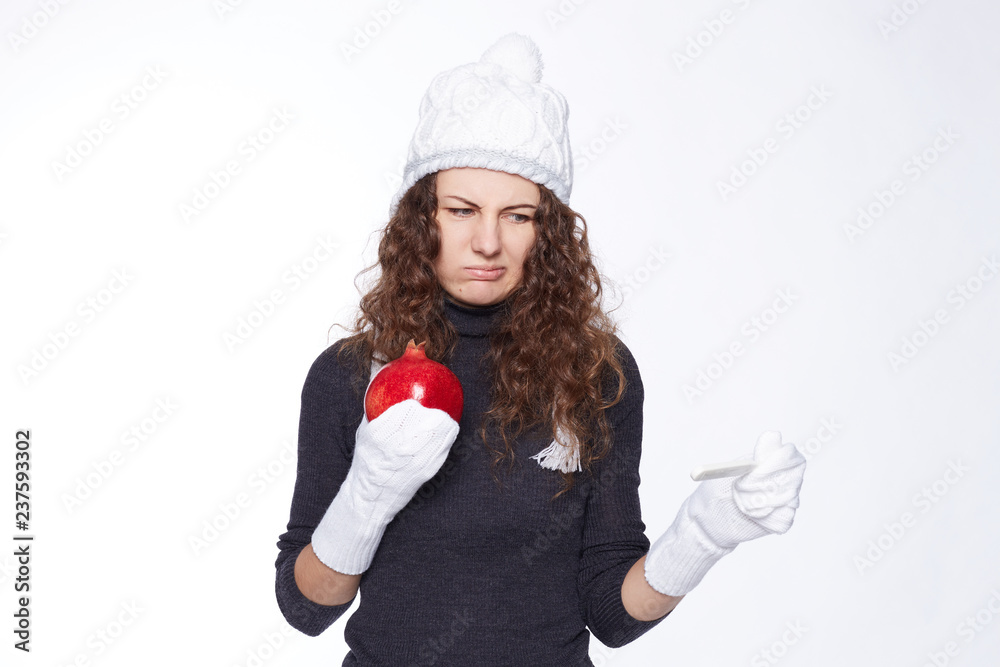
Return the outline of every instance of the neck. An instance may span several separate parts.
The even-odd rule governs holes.
[[[483,336],[488,334],[499,320],[505,307],[505,301],[486,306],[473,306],[457,302],[446,293],[444,298],[445,312],[446,317],[451,321],[461,335]]]
[[[503,302],[503,300],[494,304],[486,305],[477,305],[461,302],[456,299],[446,292],[444,292],[444,297],[445,301],[463,308],[476,309],[486,309],[499,307]]]

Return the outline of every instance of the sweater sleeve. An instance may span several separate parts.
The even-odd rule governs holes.
[[[586,506],[581,566],[578,577],[578,585],[585,621],[595,637],[608,647],[617,648],[633,641],[657,625],[665,617],[649,622],[636,620],[623,607],[621,588],[626,575],[636,561],[646,554],[650,546],[641,517],[638,489],[643,417],[643,386],[636,362],[628,348],[618,340],[621,361],[626,379],[626,389],[621,401],[607,411],[614,438],[610,453],[595,464],[589,479],[590,489]]]
[[[350,467],[354,444],[354,434],[361,420],[363,407],[363,394],[351,387],[349,370],[338,362],[336,352],[341,344],[336,343],[319,355],[309,370],[302,390],[298,442],[297,472],[287,530],[279,537],[275,589],[279,608],[290,625],[309,636],[317,636],[329,627],[350,608],[353,601],[340,605],[328,606],[311,601],[302,594],[294,579],[294,564],[302,549],[310,543],[312,534],[342,483]]]

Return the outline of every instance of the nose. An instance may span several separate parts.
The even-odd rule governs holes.
[[[477,253],[488,257],[498,254],[502,248],[501,231],[499,216],[495,214],[489,214],[484,212],[477,218],[471,241],[472,249]]]

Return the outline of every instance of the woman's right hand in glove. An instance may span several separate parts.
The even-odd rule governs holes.
[[[443,464],[459,432],[459,425],[445,411],[425,407],[413,398],[391,406],[370,423],[365,416],[357,430],[353,459],[348,474],[312,536],[312,548],[319,560],[328,567],[344,574],[359,574],[368,569],[387,525],[413,497],[421,486],[437,473]]]

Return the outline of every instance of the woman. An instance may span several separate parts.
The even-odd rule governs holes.
[[[404,178],[379,248],[380,280],[363,299],[353,335],[332,345],[314,361],[303,388],[297,477],[288,528],[278,543],[276,595],[290,625],[316,636],[347,611],[360,588],[361,602],[344,629],[350,652],[343,665],[588,665],[589,633],[610,647],[625,645],[657,625],[717,560],[745,540],[789,529],[797,502],[805,460],[773,431],[758,439],[756,470],[740,478],[704,481],[682,506],[672,526],[651,548],[640,515],[638,495],[643,389],[636,362],[600,306],[601,282],[590,256],[584,220],[568,207],[572,173],[564,97],[541,82],[541,60],[533,41],[508,34],[475,62],[438,75],[423,100]],[[370,423],[362,412],[365,387],[383,362],[399,356],[409,339],[426,340],[428,352],[458,375],[466,399],[460,422],[411,400],[394,405]]]

